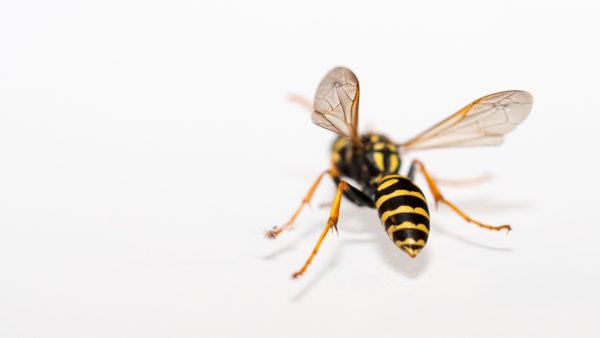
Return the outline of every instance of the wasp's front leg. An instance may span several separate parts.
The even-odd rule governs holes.
[[[273,229],[266,231],[265,237],[273,239],[276,238],[280,233],[287,229],[291,228],[293,223],[300,213],[306,204],[308,204],[311,200],[315,191],[319,185],[322,179],[325,175],[329,175],[337,179],[337,173],[332,169],[328,169],[320,174],[311,186],[307,193],[305,195],[300,205],[296,210],[288,221],[282,226],[275,226]]]

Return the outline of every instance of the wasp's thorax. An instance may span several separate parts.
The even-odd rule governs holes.
[[[333,165],[339,170],[342,175],[350,177],[360,184],[365,191],[372,195],[374,193],[379,181],[386,175],[398,173],[401,163],[398,148],[393,142],[383,135],[377,134],[366,134],[361,137],[362,147],[355,146],[350,141],[340,136],[334,143],[332,151],[332,157]]]

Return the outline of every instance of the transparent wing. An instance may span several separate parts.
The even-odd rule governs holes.
[[[322,80],[317,89],[313,105],[312,121],[319,126],[337,133],[350,139],[356,144],[360,144],[357,130],[358,120],[359,86],[358,80],[352,71],[346,68],[339,67],[330,71]]]
[[[504,135],[511,131],[526,118],[531,110],[533,102],[532,95],[525,91],[511,90],[488,95],[474,101],[446,119],[412,139],[401,145],[404,150],[410,150],[446,147],[479,146],[490,146],[502,144]]]

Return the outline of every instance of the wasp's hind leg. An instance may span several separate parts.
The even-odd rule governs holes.
[[[325,175],[329,175],[335,178],[337,177],[337,173],[332,169],[328,169],[320,174],[314,182],[308,191],[305,195],[300,205],[296,210],[289,220],[282,226],[276,226],[272,229],[267,231],[265,235],[268,238],[275,238],[283,231],[291,227],[293,223],[300,213],[305,205],[309,203],[316,189]]]
[[[411,166],[407,177],[411,180],[414,180],[415,170],[418,169],[422,172],[435,199],[436,205],[437,206],[439,202],[443,203],[447,205],[467,222],[472,223],[482,228],[498,231],[504,229],[510,232],[511,228],[510,225],[506,225],[494,226],[483,223],[473,219],[466,214],[462,211],[455,205],[451,202],[444,198],[437,185],[435,181],[428,172],[425,168],[422,162],[418,160],[414,160]]]
[[[337,224],[339,217],[339,212],[342,196],[346,194],[356,193],[358,190],[368,201],[369,199],[366,195],[356,188],[355,188],[345,181],[337,179],[338,183],[338,188],[334,200],[332,204],[331,212],[325,227],[321,233],[319,238],[312,252],[301,269],[296,272],[291,276],[294,278],[298,278],[305,272],[312,261],[329,230],[337,230]],[[369,203],[373,204],[373,200]]]

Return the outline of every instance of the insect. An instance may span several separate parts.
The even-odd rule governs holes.
[[[290,219],[282,226],[277,226],[265,233],[268,238],[275,238],[285,230],[290,228],[304,207],[309,202],[324,176],[330,176],[338,187],[331,208],[330,215],[311,254],[300,269],[291,276],[297,278],[304,274],[329,231],[337,230],[339,212],[342,196],[357,205],[377,209],[381,223],[396,246],[413,258],[424,248],[430,232],[430,215],[425,196],[420,188],[413,182],[417,171],[423,175],[434,198],[436,206],[440,203],[444,203],[466,221],[485,229],[510,231],[510,225],[492,226],[473,219],[444,197],[435,181],[422,162],[418,160],[413,160],[405,177],[400,175],[401,155],[409,151],[433,148],[500,145],[504,139],[504,135],[511,131],[528,116],[534,102],[530,93],[518,90],[503,91],[482,97],[470,103],[449,117],[404,143],[397,144],[384,135],[373,133],[358,135],[358,109],[360,92],[358,79],[352,71],[339,66],[330,71],[320,82],[314,98],[312,120],[315,124],[339,135],[332,145],[330,167],[319,175]],[[347,179],[351,179],[358,187],[351,184]]]

